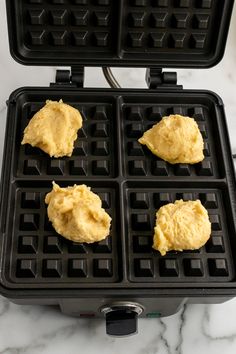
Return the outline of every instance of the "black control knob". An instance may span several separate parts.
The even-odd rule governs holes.
[[[119,302],[103,308],[101,311],[105,314],[106,318],[106,334],[114,336],[126,336],[131,335],[137,333],[137,318],[139,314],[143,311],[142,307],[137,304],[133,303],[127,303]]]
[[[108,335],[117,336],[125,336],[137,333],[137,313],[131,310],[127,310],[123,309],[125,310],[113,310],[107,313],[106,316],[106,332]]]

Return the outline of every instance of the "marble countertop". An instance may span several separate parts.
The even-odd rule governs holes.
[[[90,354],[95,353],[112,354],[126,353],[145,354],[200,354],[208,352],[208,354],[236,354],[236,298],[226,303],[219,305],[187,305],[177,314],[168,318],[158,319],[139,319],[139,334],[134,337],[116,339],[105,335],[105,322],[100,320],[81,320],[63,315],[53,308],[36,306],[16,306],[0,296],[0,354],[76,354],[81,352]],[[208,89],[217,92],[224,100],[232,147],[233,151],[236,153],[236,55],[235,39],[236,35],[236,9],[235,7],[226,51],[224,59],[217,67],[207,70],[178,70],[178,81],[186,88]],[[0,166],[1,166],[6,116],[6,101],[10,93],[18,87],[27,86],[48,86],[49,82],[54,81],[55,72],[56,68],[52,67],[24,67],[14,62],[9,53],[8,46],[4,1],[0,0],[0,138]],[[144,74],[144,69],[113,69],[122,87],[145,87]],[[85,85],[91,87],[108,87],[99,68],[86,69],[86,76]]]

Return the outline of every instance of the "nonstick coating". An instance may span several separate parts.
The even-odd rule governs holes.
[[[21,63],[33,65],[50,65],[135,66],[155,66],[160,68],[167,67],[210,67],[219,62],[223,55],[234,1],[230,0],[220,1],[212,0],[74,0],[14,0],[7,1],[9,37],[12,56]]]
[[[176,91],[126,90],[111,90],[36,88],[25,88],[17,91],[10,97],[3,171],[2,202],[1,209],[2,251],[2,262],[1,283],[5,288],[20,289],[42,289],[123,288],[173,288],[222,287],[235,286],[235,264],[232,256],[236,249],[235,217],[234,213],[235,193],[234,176],[231,156],[221,100],[211,92],[183,90]],[[112,226],[110,236],[104,241],[90,245],[73,243],[66,240],[55,232],[48,220],[44,201],[45,195],[51,188],[53,179],[61,186],[85,183],[102,198],[103,206],[112,217]],[[212,228],[211,239],[198,251],[170,252],[164,257],[152,249],[152,241],[156,210],[165,204],[181,198],[185,200],[193,200],[200,199],[209,212]],[[71,158],[52,159],[37,148],[21,145],[23,131],[32,115],[45,104],[46,99],[57,100],[62,99],[81,111],[84,121]],[[161,119],[161,116],[176,113],[195,117],[203,136],[205,148],[205,158],[203,162],[195,165],[181,164],[171,165],[159,159],[137,141],[144,131]]]

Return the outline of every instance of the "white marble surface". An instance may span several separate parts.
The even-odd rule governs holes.
[[[51,308],[35,306],[16,306],[0,296],[0,354],[64,354],[91,353],[117,354],[124,353],[147,354],[222,354],[236,354],[236,299],[221,305],[189,305],[177,314],[171,317],[160,320],[156,319],[148,320],[143,319],[139,321],[139,334],[125,339],[116,339],[105,336],[104,321],[96,320],[80,320],[68,317]],[[236,47],[235,43],[236,31],[236,8],[231,25],[229,38],[226,53],[222,62],[215,68],[207,70],[178,70],[179,83],[183,84],[185,88],[201,88],[213,90],[221,96],[225,103],[232,148],[236,153],[236,72],[235,68],[236,58]],[[15,88],[28,85],[40,86],[45,85],[54,80],[55,68],[24,67],[14,62],[9,54],[8,47],[4,1],[0,0],[0,158],[1,165],[6,115],[6,109],[5,102],[10,94]],[[130,69],[115,69],[114,72],[123,87],[145,87],[144,76],[144,70]],[[107,86],[99,68],[86,69],[86,86]]]

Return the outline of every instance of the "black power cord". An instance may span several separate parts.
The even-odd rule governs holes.
[[[118,82],[114,76],[110,67],[104,67],[102,68],[103,72],[103,73],[108,83],[111,88],[121,88],[120,84]]]

